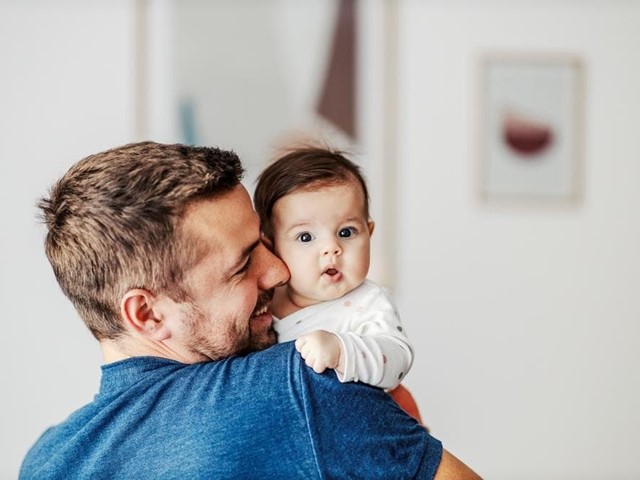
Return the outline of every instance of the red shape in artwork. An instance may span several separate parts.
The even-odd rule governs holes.
[[[514,151],[519,154],[528,158],[532,158],[546,150],[553,143],[554,137],[553,130],[551,126],[535,119],[529,118],[524,115],[509,111],[504,114],[502,124],[502,129],[503,141]]]

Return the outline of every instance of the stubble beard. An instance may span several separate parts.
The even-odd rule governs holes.
[[[246,341],[244,345],[238,347],[236,354],[242,355],[257,351],[263,350],[272,346],[276,343],[276,333],[272,324],[265,334],[258,336],[250,333],[246,338]]]
[[[263,350],[272,346],[277,342],[277,336],[272,322],[266,330],[267,332],[254,334],[251,328],[251,319],[249,319],[248,326],[248,335],[246,335],[246,341],[245,345],[239,347],[237,354],[244,354],[256,351]],[[274,289],[263,293],[259,296],[254,309],[254,313],[269,305],[274,295]]]
[[[247,320],[246,324],[240,325],[234,322],[229,325],[227,332],[212,332],[215,322],[206,315],[198,305],[190,303],[187,308],[188,327],[190,342],[185,346],[191,351],[204,358],[215,361],[223,359],[233,355],[243,355],[268,348],[277,343],[277,335],[272,323],[265,332],[254,334],[251,329],[251,319]],[[273,292],[263,293],[259,298],[255,311],[259,310],[261,306],[267,305],[273,296]],[[203,326],[209,326],[207,330],[203,331]]]

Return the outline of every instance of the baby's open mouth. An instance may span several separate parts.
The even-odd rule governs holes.
[[[328,275],[333,276],[339,273],[339,272],[337,269],[333,268],[329,268],[323,272]]]

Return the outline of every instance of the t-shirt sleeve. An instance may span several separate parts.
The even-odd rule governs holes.
[[[442,443],[430,435],[423,426],[405,413],[383,390],[360,383],[340,383],[332,370],[319,375],[299,361],[298,366],[302,399],[310,436],[320,475],[324,478],[404,479],[409,478],[430,479],[434,477],[442,455]]]

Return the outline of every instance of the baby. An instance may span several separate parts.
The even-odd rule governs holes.
[[[339,152],[321,148],[309,147],[291,151],[267,167],[259,177],[254,197],[255,206],[260,218],[265,240],[288,266],[291,276],[289,283],[277,289],[271,307],[274,317],[274,326],[280,342],[296,340],[296,347],[308,365],[319,373],[328,368],[335,369],[340,382],[358,381],[389,390],[397,388],[413,363],[413,351],[392,301],[386,290],[367,279],[370,261],[370,238],[375,225],[369,216],[369,200],[367,187],[359,168]],[[418,411],[409,393],[401,387],[397,392],[404,400],[397,400],[409,414],[420,420]]]

